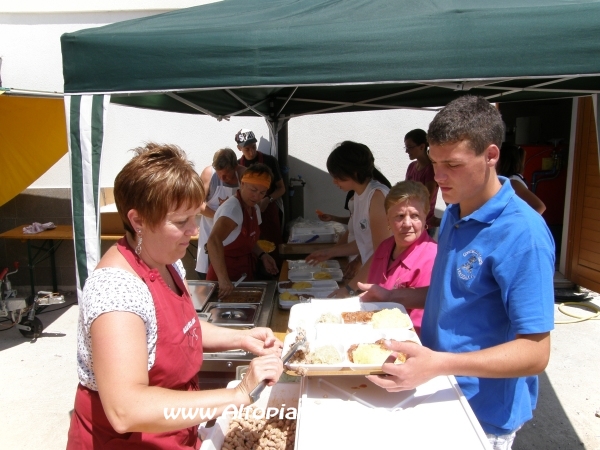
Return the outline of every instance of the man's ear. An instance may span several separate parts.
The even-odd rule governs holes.
[[[500,149],[495,144],[491,144],[486,148],[485,152],[486,156],[486,160],[488,164],[489,167],[495,166],[499,159],[500,155]]]
[[[127,216],[132,227],[136,232],[141,229],[142,229],[143,224],[143,220],[139,214],[136,209],[131,209],[127,214]]]

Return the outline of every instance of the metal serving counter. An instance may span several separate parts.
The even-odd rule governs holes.
[[[276,299],[277,281],[264,281],[242,282],[228,298],[235,301],[235,303],[218,300],[218,287],[216,282],[195,280],[188,281],[194,304],[201,319],[217,326],[239,328],[269,327]],[[254,358],[253,354],[240,349],[220,352],[205,353],[201,372],[215,372],[219,373],[228,372],[234,375],[237,367],[241,365],[247,365]]]

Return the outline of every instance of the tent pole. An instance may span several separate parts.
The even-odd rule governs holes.
[[[600,109],[599,111],[600,106],[598,102],[598,95],[593,93],[592,98],[594,115],[594,119],[596,130],[596,139],[597,149],[598,155],[599,167],[600,169],[600,133],[599,135],[600,127]]]
[[[286,236],[285,227],[286,223],[289,218],[290,211],[289,206],[289,179],[288,150],[288,121],[285,120],[277,134],[278,134],[278,160],[286,192],[282,198],[284,211],[282,222],[282,229],[284,236],[284,241]]]

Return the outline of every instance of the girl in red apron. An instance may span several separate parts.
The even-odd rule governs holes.
[[[263,198],[271,183],[271,172],[267,165],[261,164],[255,164],[246,170],[242,178],[241,187],[236,196],[229,199],[218,209],[215,215],[215,222],[207,243],[210,263],[206,279],[219,281],[219,297],[223,297],[232,291],[233,287],[232,283],[246,273],[247,280],[253,280],[256,270],[257,260],[260,259],[269,273],[274,274],[278,273],[277,265],[272,257],[261,250],[257,243],[260,233],[258,215],[260,213],[257,204]],[[239,233],[233,241],[223,245],[226,240],[239,227]],[[242,213],[242,220],[239,224],[233,217],[239,217],[240,208]]]

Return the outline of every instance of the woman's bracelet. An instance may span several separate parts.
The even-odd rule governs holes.
[[[267,252],[263,251],[258,255],[257,259],[259,259],[259,261],[262,257],[262,256],[266,254],[266,253]]]

